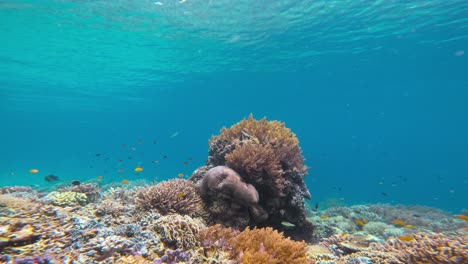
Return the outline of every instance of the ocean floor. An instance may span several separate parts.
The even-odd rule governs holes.
[[[312,243],[293,241],[270,228],[257,228],[238,231],[208,222],[203,214],[188,213],[182,210],[164,210],[146,207],[142,198],[149,185],[122,184],[104,185],[94,182],[59,187],[53,191],[40,191],[27,187],[16,186],[0,188],[0,263],[232,263],[393,263],[468,263],[468,212],[455,216],[435,208],[416,206],[374,204],[330,207],[322,210],[308,209],[307,218],[314,226]],[[179,192],[171,199],[183,203],[188,193]],[[284,222],[285,228],[293,224]]]

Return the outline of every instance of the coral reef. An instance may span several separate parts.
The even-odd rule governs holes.
[[[166,247],[175,249],[179,248],[187,250],[201,245],[198,239],[198,233],[206,226],[198,219],[194,219],[187,215],[181,215],[173,214],[171,215],[162,216],[153,223],[153,227],[155,231],[159,234]]]
[[[98,186],[92,183],[87,183],[83,184],[72,186],[65,187],[57,189],[57,192],[72,192],[85,194],[88,202],[95,202],[101,197],[100,190]]]
[[[187,253],[180,249],[175,249],[177,250],[168,250],[165,255],[160,258],[153,261],[153,264],[163,264],[161,263],[175,264],[181,262],[185,262],[189,260],[190,258],[190,254]]]
[[[203,197],[206,197],[206,203],[215,221],[225,223],[223,224],[229,223],[232,226],[248,225],[251,215],[255,223],[264,221],[268,216],[267,214],[259,204],[259,194],[253,186],[242,181],[241,177],[233,170],[225,166],[217,166],[207,171],[205,177],[201,180],[200,187],[200,191]],[[230,203],[231,200],[243,206],[228,208],[231,210],[224,210],[227,208],[222,205]],[[231,223],[230,221],[240,219],[245,221],[242,223]],[[243,214],[246,216],[240,218],[234,216]]]
[[[451,263],[455,264],[468,262],[468,236],[459,236],[455,237],[449,236],[439,233],[416,233],[410,235],[410,241],[403,240],[399,238],[391,238],[382,244],[373,244],[371,249],[394,254],[402,263]]]
[[[88,198],[86,194],[71,191],[68,191],[64,192],[52,192],[52,193],[48,195],[48,197],[51,201],[52,204],[60,206],[73,206],[84,205],[88,202]]]
[[[250,193],[258,192],[258,203],[247,203],[236,195],[219,195],[216,191],[206,194],[204,198],[210,212],[212,221],[241,230],[248,226],[266,227],[270,226],[283,232],[294,239],[312,241],[312,225],[306,220],[304,198],[311,198],[303,179],[307,172],[297,138],[283,123],[276,121],[268,121],[264,118],[256,121],[251,114],[248,119],[243,120],[229,128],[223,128],[219,136],[213,136],[209,141],[209,155],[206,165],[196,170],[190,179],[200,185],[205,187],[203,179],[209,171],[217,166],[226,166],[235,171],[240,177],[240,182],[245,183],[244,190],[250,189]],[[295,225],[286,227],[280,223],[286,221]],[[220,214],[221,211],[228,212],[229,216]]]
[[[146,210],[156,209],[162,215],[174,213],[196,217],[205,217],[207,213],[203,202],[195,187],[194,183],[190,181],[179,179],[172,179],[174,180],[164,181],[156,185],[142,188],[137,191],[136,196],[136,201],[140,207]]]
[[[266,263],[277,264],[287,263],[294,264],[307,264],[305,242],[296,242],[284,237],[282,234],[271,228],[266,228],[258,229],[254,228],[253,230],[247,229],[242,232],[237,236],[231,239],[229,243],[232,245],[231,256],[232,258],[237,260],[241,263],[246,264]]]
[[[289,263],[332,264],[378,263],[389,264],[418,263],[466,263],[468,248],[466,222],[446,213],[425,208],[382,205],[356,206],[348,208],[330,208],[325,211],[315,211],[307,214],[317,225],[316,240],[322,238],[319,244],[307,244],[290,240],[271,228],[257,228],[240,231],[218,225],[206,227],[200,218],[192,218],[188,215],[171,214],[161,215],[156,209],[140,210],[135,198],[139,188],[109,188],[95,203],[64,207],[51,203],[50,197],[44,199],[42,194],[35,191],[16,192],[0,195],[0,263],[191,263]],[[412,217],[423,218],[422,226],[407,226],[405,221],[412,221]],[[449,230],[443,234],[425,231],[429,228]],[[395,208],[401,208],[405,215],[395,219]],[[444,225],[429,225],[431,217]],[[415,216],[426,210],[429,216]],[[362,221],[362,226],[356,223],[356,219]],[[448,229],[451,222],[455,229]],[[387,238],[394,231],[396,236]],[[379,215],[380,210],[387,213]],[[224,194],[229,198],[233,194]]]

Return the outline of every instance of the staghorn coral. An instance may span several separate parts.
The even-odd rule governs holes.
[[[175,213],[197,217],[206,215],[205,206],[192,181],[190,181],[179,179],[172,179],[174,180],[164,181],[156,185],[142,188],[137,191],[136,197],[136,201],[141,208],[148,210],[156,209],[160,214],[165,215]]]
[[[198,239],[198,234],[201,229],[205,228],[204,224],[198,219],[194,219],[187,215],[181,215],[174,214],[170,215],[162,216],[153,223],[153,227],[154,231],[160,235],[162,241],[167,247],[172,248],[181,248],[187,250],[200,246],[200,242]]]
[[[247,205],[241,200],[236,200],[235,196],[231,195],[226,198],[212,193],[203,199],[208,203],[212,222],[218,223],[241,230],[249,225],[263,227],[270,226],[283,232],[294,239],[312,241],[312,226],[305,218],[305,198],[310,198],[310,194],[304,182],[304,178],[307,172],[296,135],[281,122],[277,121],[268,121],[264,118],[256,121],[251,114],[248,119],[243,120],[229,128],[223,128],[219,136],[213,136],[209,141],[209,155],[206,165],[196,170],[190,179],[200,185],[203,179],[209,171],[217,166],[227,166],[241,176],[241,182],[252,185],[258,194],[258,209],[262,210],[259,215],[254,215],[259,212],[252,209],[251,205]],[[283,220],[296,225],[293,227],[285,227],[280,224]]]
[[[303,264],[308,263],[306,257],[306,244],[303,242],[296,242],[284,237],[283,234],[276,231],[271,228],[265,228],[259,229],[255,228],[253,229],[246,229],[237,236],[229,240],[229,242],[232,246],[231,257],[239,261],[244,264],[266,263],[273,264],[289,263],[292,264]]]
[[[404,241],[397,238],[391,238],[382,244],[372,244],[371,249],[378,251],[392,253],[403,263],[435,263],[460,264],[468,262],[468,236],[459,236],[455,237],[449,236],[439,233],[426,233],[420,232],[409,235],[414,239],[410,241]]]

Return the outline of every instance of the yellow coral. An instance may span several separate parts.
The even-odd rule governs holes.
[[[53,192],[49,194],[49,198],[51,198],[54,205],[63,206],[70,206],[83,205],[87,203],[88,202],[88,198],[86,194],[76,192],[69,191],[65,192]]]
[[[236,237],[230,240],[233,247],[231,254],[231,256],[239,261],[243,264],[259,264],[263,263],[274,264],[280,264],[284,263],[293,264],[307,264],[305,242],[297,242],[284,237],[282,233],[279,233],[271,228],[267,228],[257,229],[255,228],[251,230],[247,229],[242,232]]]

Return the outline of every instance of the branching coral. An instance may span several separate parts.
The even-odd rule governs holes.
[[[388,239],[383,245],[376,244],[372,244],[372,249],[395,254],[399,260],[405,263],[445,263],[449,264],[468,263],[468,237],[464,236],[451,237],[440,233],[423,233],[421,232],[408,236],[414,238],[407,241],[397,238]]]
[[[204,216],[206,215],[204,204],[195,187],[194,183],[190,181],[178,179],[165,181],[153,186],[141,188],[141,189],[137,191],[136,200],[140,207],[146,210],[156,209],[159,213],[164,215],[172,213],[176,213],[185,215],[189,215],[193,217]]]
[[[237,236],[230,240],[233,247],[231,253],[231,257],[239,261],[244,264],[254,264],[259,263],[280,264],[284,263],[295,264],[303,264],[308,263],[306,257],[306,244],[303,242],[296,242],[284,237],[283,234],[279,233],[271,228],[255,229],[252,230],[246,229]]]
[[[185,250],[192,249],[200,245],[200,241],[198,239],[198,235],[199,231],[206,227],[204,225],[200,220],[191,218],[191,217],[186,215],[182,216],[182,215],[173,214],[169,215],[163,216],[154,222],[153,227],[156,232],[161,236],[161,239],[167,247],[172,248],[180,248]]]

